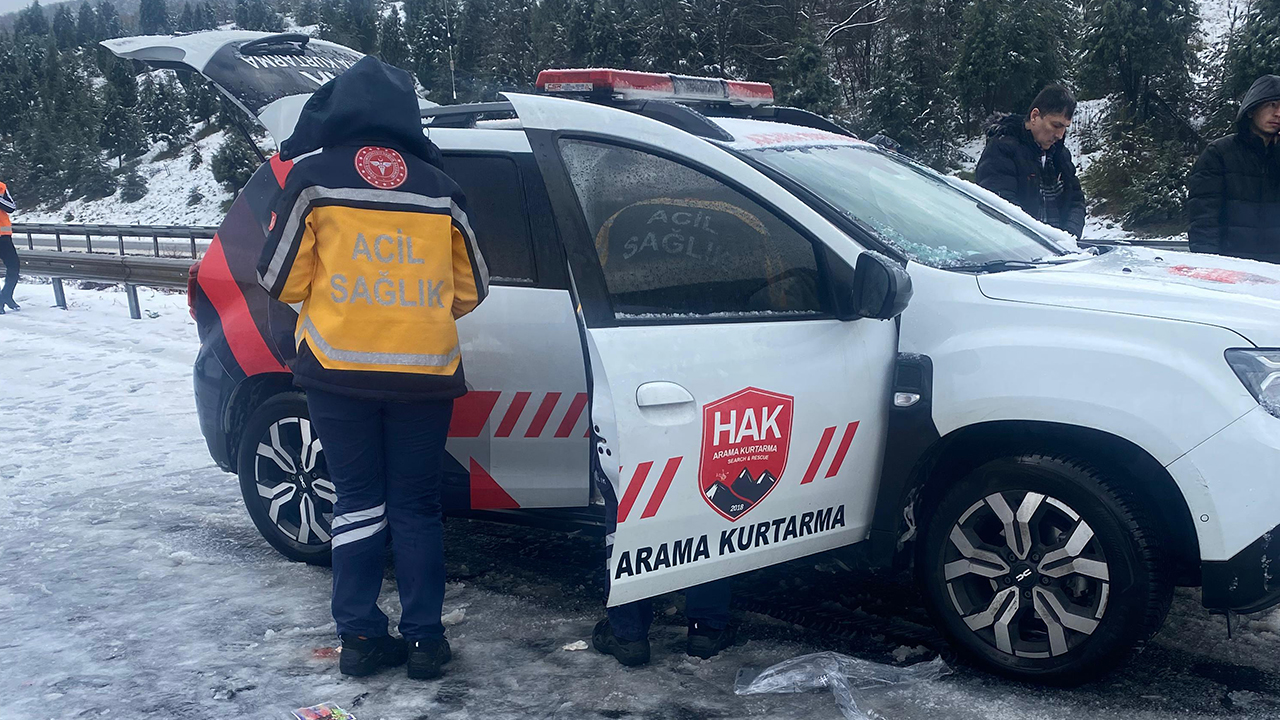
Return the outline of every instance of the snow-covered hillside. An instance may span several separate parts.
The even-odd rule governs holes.
[[[223,217],[222,204],[232,196],[214,180],[210,165],[211,158],[226,137],[226,132],[220,130],[194,144],[204,159],[198,167],[191,169],[192,150],[189,146],[179,156],[160,160],[155,158],[163,153],[163,145],[158,143],[143,156],[138,172],[148,185],[147,195],[135,202],[125,202],[121,197],[121,189],[109,197],[95,201],[77,200],[56,208],[24,209],[15,215],[15,221],[26,223],[146,224],[163,225],[218,225]],[[203,197],[191,205],[192,190],[196,191]]]

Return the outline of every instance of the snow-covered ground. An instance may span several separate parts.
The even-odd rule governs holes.
[[[440,681],[412,682],[395,669],[364,680],[342,678],[336,668],[328,570],[287,562],[261,540],[241,505],[237,480],[212,466],[196,423],[189,379],[197,341],[182,295],[141,291],[145,320],[130,321],[122,291],[67,288],[69,311],[54,309],[49,285],[22,283],[16,295],[24,310],[0,317],[0,639],[0,682],[6,720],[118,717],[166,719],[208,717],[287,718],[291,709],[332,700],[364,720],[424,718],[769,718],[817,720],[840,718],[830,694],[739,697],[731,692],[740,667],[761,668],[803,653],[836,648],[878,662],[914,662],[930,656],[870,634],[854,646],[761,616],[743,614],[745,642],[706,662],[687,658],[675,606],[654,626],[654,664],[630,670],[581,646],[598,615],[597,540],[455,520],[446,523],[451,581],[445,603],[456,658]],[[898,720],[1143,720],[1226,717],[1253,719],[1280,718],[1280,613],[1236,621],[1236,640],[1227,641],[1224,619],[1205,614],[1195,591],[1180,591],[1165,629],[1144,652],[1098,683],[1070,691],[1006,682],[963,667],[940,681],[879,693],[864,704],[879,718]],[[858,575],[824,573],[824,584],[843,583],[854,596],[864,582]],[[735,592],[748,597],[764,575],[739,578]],[[382,603],[394,620],[399,608],[389,581]],[[798,600],[817,591],[796,587]]]

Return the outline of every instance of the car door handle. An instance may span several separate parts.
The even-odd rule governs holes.
[[[693,396],[683,387],[673,382],[660,381],[641,384],[636,390],[636,402],[640,408],[670,406],[685,404],[692,404],[694,400]]]

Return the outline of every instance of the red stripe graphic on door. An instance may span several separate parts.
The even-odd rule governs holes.
[[[636,466],[619,502],[617,520],[618,524],[626,521],[643,492],[654,465],[654,461],[645,461]],[[662,505],[684,457],[680,456],[667,459],[657,481],[654,485],[640,519],[655,516]],[[620,467],[620,478],[625,476]]]
[[[825,429],[800,484],[808,484],[814,480],[826,457],[838,426],[832,426]],[[859,426],[859,421],[854,421],[845,426],[840,442],[832,459],[824,478],[831,478],[836,476],[840,470],[846,457]]]
[[[575,393],[566,403],[562,392],[537,393],[528,391],[511,392],[487,391],[471,391],[455,402],[449,437],[456,438],[479,438],[484,434],[490,421],[500,417],[496,428],[490,431],[495,438],[521,437],[531,439],[565,439],[571,437],[583,420],[584,411],[588,403],[586,393]],[[526,410],[535,397],[539,398],[537,408],[530,418]],[[588,423],[583,437],[590,437],[590,428]],[[529,423],[524,432],[519,432],[524,421]]]

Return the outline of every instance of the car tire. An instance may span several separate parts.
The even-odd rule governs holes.
[[[962,656],[1002,675],[1042,683],[1074,686],[1108,671],[1151,638],[1162,625],[1172,599],[1171,569],[1162,547],[1162,525],[1118,479],[1074,458],[1058,455],[1028,454],[998,458],[984,463],[947,490],[930,513],[918,551],[916,571],[931,616]]]
[[[238,472],[243,499],[254,525],[271,546],[291,560],[317,565],[330,565],[330,530],[335,492],[324,461],[323,450],[311,424],[305,396],[294,392],[285,392],[270,397],[252,412],[245,424],[239,448]]]

